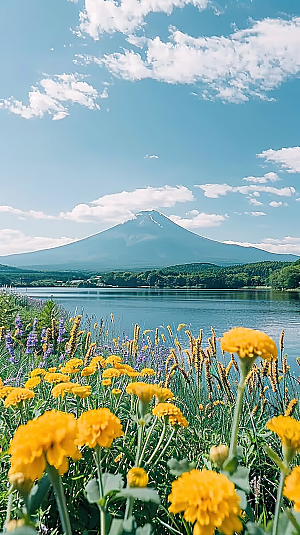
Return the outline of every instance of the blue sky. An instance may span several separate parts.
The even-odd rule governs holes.
[[[1,30],[0,139],[0,255],[57,246],[95,233],[132,218],[140,210],[157,209],[185,228],[215,240],[257,246],[273,252],[300,254],[300,108],[298,104],[300,91],[300,4],[298,0],[142,0],[83,0],[73,1],[9,0],[0,3]]]

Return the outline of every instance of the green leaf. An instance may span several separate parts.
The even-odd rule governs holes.
[[[160,504],[160,499],[158,494],[156,490],[150,488],[144,487],[146,488],[134,487],[130,487],[128,488],[122,489],[120,493],[118,493],[118,496],[121,496],[125,498],[131,497],[143,501],[148,502],[150,501],[155,503]]]
[[[178,477],[184,473],[188,472],[195,468],[196,464],[197,463],[191,462],[190,462],[186,459],[180,460],[179,462],[176,458],[171,458],[167,463],[168,466],[170,470],[171,474]]]
[[[262,528],[255,524],[251,522],[248,522],[246,525],[246,535],[266,535],[266,533]]]
[[[98,503],[101,498],[100,495],[99,487],[98,482],[96,479],[91,479],[87,484],[85,488],[86,496],[89,503]]]
[[[114,518],[111,525],[109,533],[109,535],[122,535],[123,531],[123,519],[118,519]]]
[[[149,524],[147,524],[142,527],[138,527],[136,531],[136,535],[151,535],[152,531],[152,526]]]
[[[116,491],[118,491],[122,489],[124,484],[122,477],[120,474],[112,474],[105,472],[102,477],[104,494],[105,496],[111,492]]]
[[[241,490],[237,489],[239,490],[236,490],[237,495],[240,497],[240,504],[239,502],[240,507],[242,510],[246,510],[248,504],[247,501],[247,497],[245,492]]]
[[[233,474],[229,475],[226,474],[229,480],[233,482],[236,486],[247,493],[251,492],[250,491],[249,478],[249,469],[245,467],[241,466],[238,466],[236,471]]]
[[[263,445],[263,447],[265,451],[270,458],[279,468],[285,475],[289,475],[290,471],[290,470],[284,463],[280,457],[274,451],[274,450],[267,445]]]
[[[47,474],[39,482],[33,486],[29,495],[28,502],[28,513],[30,516],[36,513],[46,496],[50,487],[50,480]]]
[[[228,458],[227,458],[223,465],[223,470],[230,473],[230,474],[234,474],[236,471],[238,467],[238,460],[237,456],[233,456]]]

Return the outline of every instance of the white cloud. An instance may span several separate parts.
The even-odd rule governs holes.
[[[68,75],[64,74],[42,79],[39,85],[41,89],[33,87],[29,94],[29,105],[27,106],[21,102],[12,97],[0,101],[0,108],[9,110],[9,111],[26,119],[30,119],[34,117],[42,117],[46,114],[52,115],[52,119],[57,121],[62,119],[69,115],[68,108],[65,103],[68,102],[72,104],[76,103],[93,110],[100,108],[96,101],[98,97],[105,98],[103,95],[99,95],[97,90],[91,85],[84,81],[82,76],[75,74]]]
[[[35,219],[58,219],[54,216],[45,214],[41,211],[37,211],[33,210],[25,211],[5,205],[1,205],[0,208],[0,213],[12,213],[10,214],[16,215],[21,219],[25,219],[27,216],[32,217]]]
[[[276,208],[283,205],[283,204],[284,203],[280,202],[273,201],[269,203],[270,206]]]
[[[263,183],[267,183],[268,181],[273,182],[279,181],[280,179],[277,174],[273,172],[268,172],[270,173],[266,173],[263,177],[259,177],[249,176],[242,179],[245,181],[250,182],[253,184]]]
[[[157,159],[160,158],[156,155],[155,154],[151,155],[146,154],[144,157],[144,159]]]
[[[27,252],[55,247],[76,241],[76,239],[64,237],[59,238],[43,237],[38,236],[34,237],[26,235],[21,230],[7,229],[2,229],[0,232],[0,247],[1,255],[8,255],[10,254]]]
[[[185,215],[192,217],[185,218],[175,215],[170,215],[169,217],[172,221],[186,229],[191,230],[208,227],[213,227],[218,226],[224,221],[225,221],[228,216],[226,216],[215,214],[200,213],[196,210],[194,210]]]
[[[277,164],[281,166],[281,168],[286,169],[288,173],[300,173],[300,147],[296,146],[296,147],[283,148],[278,150],[268,149],[257,155],[259,158],[263,158],[267,161]]]
[[[264,204],[256,199],[257,198],[248,197],[249,201],[251,205],[258,206],[262,205]]]
[[[266,93],[291,77],[300,77],[300,17],[295,17],[291,20],[265,18],[260,21],[251,22],[251,28],[236,30],[228,37],[192,37],[171,26],[170,31],[170,39],[164,43],[158,35],[152,39],[131,36],[128,40],[129,44],[145,50],[140,53],[128,48],[121,53],[106,54],[101,58],[87,58],[87,61],[94,61],[107,67],[111,73],[132,81],[148,78],[169,83],[200,84],[200,97],[208,100],[218,98],[225,102],[242,103],[255,96],[266,100]],[[117,4],[107,0],[89,0],[94,12],[90,18],[94,23],[83,20],[84,27],[95,39],[98,35],[99,24],[103,24],[102,28],[106,31],[117,23],[112,11],[118,9]],[[131,27],[119,25],[119,31],[131,30],[137,25],[134,17]],[[110,16],[104,17],[102,11],[104,4],[107,11],[111,8]],[[166,0],[164,4],[169,5],[174,2]],[[157,0],[157,5],[162,4],[162,0]],[[149,0],[144,1],[151,6]],[[133,5],[138,0],[132,0]],[[99,8],[96,14],[96,4]]]
[[[295,193],[296,190],[292,187],[285,187],[280,189],[270,186],[251,185],[243,186],[232,186],[225,184],[204,184],[200,185],[196,185],[194,186],[203,190],[206,197],[213,198],[218,198],[221,196],[227,195],[227,193],[236,193],[247,194],[251,193],[256,196],[259,196],[260,192],[263,192],[273,194],[280,196],[290,196]]]
[[[245,212],[245,214],[250,215],[255,217],[266,216],[266,213],[259,211],[253,211],[249,212]]]
[[[131,192],[127,191],[103,196],[98,199],[87,204],[80,204],[74,207],[71,211],[60,214],[60,218],[83,222],[98,221],[113,223],[121,223],[134,218],[135,213],[142,210],[155,209],[162,207],[171,207],[180,202],[186,202],[194,200],[193,194],[186,186],[176,186],[178,187],[167,186],[155,188],[150,186],[145,188],[137,189]]]
[[[206,0],[120,0],[118,3],[113,0],[85,0],[85,9],[80,14],[80,24],[79,28],[80,32],[86,32],[95,40],[99,39],[99,35],[104,32],[112,33],[113,32],[120,32],[127,34],[144,25],[144,20],[147,15],[152,12],[161,12],[169,14],[176,8],[181,8],[187,4],[191,4],[201,10],[213,5],[213,2]]]
[[[300,256],[300,238],[298,237],[295,238],[290,236],[288,236],[281,239],[270,238],[266,238],[261,242],[259,243],[241,242],[229,240],[222,242],[224,243],[244,246],[249,247],[254,247],[265,250],[269,252],[287,254],[292,254]]]

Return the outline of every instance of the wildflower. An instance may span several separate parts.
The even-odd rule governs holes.
[[[12,340],[10,331],[9,330],[5,336],[5,341],[6,347],[11,357],[11,359],[14,359],[14,353],[13,342]]]
[[[143,376],[155,376],[156,374],[156,372],[151,368],[145,368],[141,370],[140,375]]]
[[[82,377],[86,377],[95,374],[97,370],[96,366],[88,366],[82,369],[81,374]]]
[[[62,367],[60,371],[63,373],[72,374],[72,373],[76,373],[80,371],[79,367],[83,365],[83,360],[79,358],[73,358],[66,362],[66,363],[64,367]]]
[[[96,366],[98,369],[100,365],[103,368],[105,368],[107,364],[105,359],[101,356],[96,356],[92,358],[89,365],[92,366]]]
[[[88,346],[85,354],[84,363],[86,364],[88,361],[90,357],[93,353],[96,347],[96,343],[94,342]]]
[[[199,410],[203,410],[204,408],[203,404],[199,404]]]
[[[26,388],[30,390],[34,389],[34,388],[40,384],[41,380],[41,378],[37,376],[38,377],[33,377],[27,380],[24,385],[24,388]]]
[[[296,512],[300,512],[300,467],[296,466],[288,476],[285,481],[285,485],[283,493],[289,500],[294,501],[294,508]]]
[[[58,335],[57,339],[57,343],[60,343],[64,341],[64,337],[66,333],[66,330],[64,326],[64,319],[60,317],[59,322]]]
[[[114,355],[109,355],[106,359],[106,363],[108,364],[112,364],[110,365],[115,366],[115,364],[119,364],[122,363],[122,358],[120,356]]]
[[[69,378],[69,376],[61,373],[49,372],[44,376],[44,380],[47,382],[51,383],[68,382]]]
[[[49,373],[55,373],[57,369],[57,367],[50,367],[48,370]]]
[[[265,360],[270,360],[277,357],[277,348],[275,343],[264,333],[259,331],[241,327],[237,327],[225,332],[221,341],[221,349],[230,353],[237,353],[241,359],[246,358],[254,359],[259,356]]]
[[[172,483],[172,491],[169,497],[171,504],[169,511],[175,514],[183,511],[185,520],[194,524],[193,535],[213,535],[216,527],[222,533],[229,535],[233,535],[235,532],[240,533],[243,527],[239,516],[241,512],[239,505],[240,499],[237,494],[233,483],[229,481],[225,475],[203,469],[204,470],[193,470],[181,475],[177,480]]]
[[[0,398],[2,399],[6,397],[7,397],[7,395],[15,388],[11,386],[4,386],[0,388]]]
[[[174,398],[174,395],[170,389],[162,387],[157,386],[159,385],[154,385],[155,391],[155,395],[159,402],[163,402]]]
[[[139,399],[142,403],[149,403],[152,398],[155,394],[155,385],[150,384],[141,382],[137,382],[133,383],[129,383],[126,388],[126,391],[128,394],[137,395]]]
[[[16,331],[16,336],[18,336],[22,337],[24,333],[23,334],[22,321],[18,313],[15,319]]]
[[[9,481],[13,488],[14,489],[18,490],[22,495],[28,495],[32,487],[33,483],[31,479],[25,477],[23,473],[19,472],[16,472],[9,475]]]
[[[115,463],[119,463],[122,459],[124,455],[122,452],[118,455],[117,455],[115,459],[114,460]]]
[[[9,451],[11,458],[11,467],[9,473],[9,478],[18,473],[22,473],[24,477],[33,481],[41,478],[46,467],[46,463],[48,463],[56,468],[61,476],[68,470],[68,462],[67,457],[71,457],[74,461],[80,459],[81,455],[75,443],[77,432],[77,422],[74,415],[53,410],[46,412],[35,420],[30,421],[25,425],[21,425],[17,430],[12,440]]]
[[[300,450],[300,422],[293,418],[289,416],[282,416],[282,415],[273,418],[267,423],[266,428],[276,433],[279,437],[282,443],[282,447],[284,456],[288,462],[292,459],[296,452]]]
[[[121,394],[121,390],[116,388],[115,388],[111,390],[111,393],[116,396],[119,396]]]
[[[143,488],[147,486],[149,481],[148,475],[146,471],[142,468],[138,467],[132,467],[127,474],[127,484],[131,487],[136,487]]]
[[[103,380],[102,381],[102,385],[105,386],[110,386],[112,382],[111,379],[105,379]]]
[[[221,468],[222,468],[223,464],[228,457],[229,451],[229,449],[227,445],[221,444],[218,446],[212,446],[210,450],[210,457],[211,461]]]
[[[79,385],[75,384],[72,389],[72,393],[82,399],[89,397],[91,394],[91,386],[87,385]]]
[[[26,344],[25,354],[32,354],[38,342],[38,338],[36,330],[36,328],[38,320],[36,317],[33,322],[32,331],[29,333]]]
[[[63,397],[64,397],[65,393],[71,393],[74,386],[74,383],[70,382],[62,382],[60,383],[59,383],[53,387],[51,393],[54,398]]]
[[[102,376],[104,378],[110,378],[119,377],[121,375],[121,371],[117,369],[113,368],[110,368],[103,371]]]
[[[4,406],[7,408],[11,406],[15,406],[22,401],[24,401],[32,398],[35,396],[32,390],[26,389],[28,388],[15,387],[7,396],[4,402]]]
[[[188,423],[187,421],[178,407],[171,403],[158,403],[152,412],[154,416],[156,416],[160,418],[164,417],[168,417],[169,422],[172,426],[177,425],[184,427],[188,427]]]
[[[86,445],[90,448],[94,448],[98,445],[107,448],[111,446],[113,440],[123,435],[122,425],[119,419],[106,408],[101,408],[88,411],[82,414],[78,420],[78,437],[76,440],[76,444],[80,446]]]

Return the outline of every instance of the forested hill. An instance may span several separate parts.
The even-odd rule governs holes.
[[[201,288],[214,289],[271,286],[275,288],[298,288],[300,281],[300,260],[294,263],[288,262],[266,262],[243,264],[225,267],[209,263],[197,263],[177,265],[162,269],[150,270],[140,272],[126,271],[118,271],[103,273],[87,271],[34,271],[15,269],[0,265],[0,285],[17,286],[49,286],[100,287],[122,287],[133,288],[140,287],[163,288]]]

